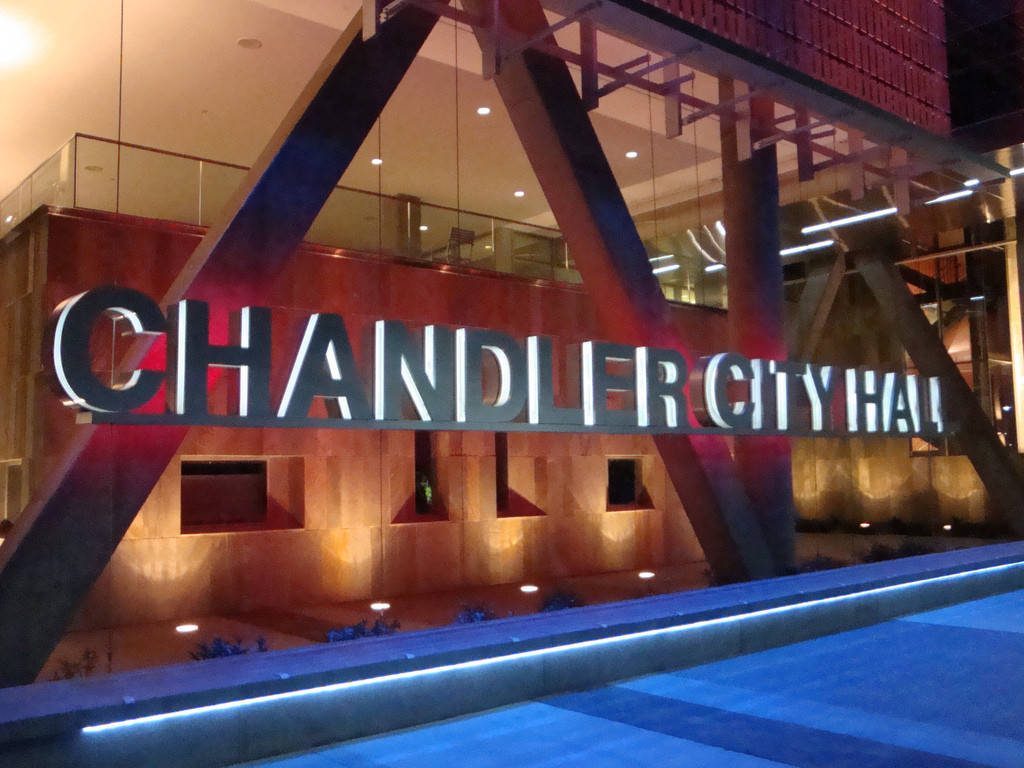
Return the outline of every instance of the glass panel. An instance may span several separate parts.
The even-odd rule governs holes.
[[[122,147],[120,163],[121,177],[118,204],[121,213],[191,223],[199,223],[199,165],[196,160],[156,153],[130,147]]]
[[[244,179],[246,174],[246,170],[200,160],[199,165],[200,189],[200,224],[208,226],[215,222],[219,217],[228,201]]]
[[[80,136],[76,138],[77,147],[76,156],[75,203],[77,207],[99,210],[112,211],[116,209],[117,186],[116,182],[117,164],[117,143]]]

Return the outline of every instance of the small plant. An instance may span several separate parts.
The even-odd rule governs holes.
[[[546,595],[543,600],[541,610],[545,612],[557,611],[582,606],[586,604],[581,597],[572,591],[564,589],[560,589]]]
[[[835,530],[839,527],[839,522],[834,517],[826,518],[810,518],[798,517],[795,523],[795,531],[802,533],[829,533]]]
[[[897,547],[892,547],[882,544],[876,544],[862,557],[862,561],[866,563],[876,562],[933,553],[934,549],[918,542],[906,540]]]
[[[875,544],[862,556],[862,561],[866,563],[887,561],[896,558],[895,548],[882,544]]]
[[[381,618],[377,618],[372,626],[368,626],[367,621],[363,620],[355,624],[328,631],[326,637],[329,643],[353,640],[365,637],[380,636],[392,634],[398,631],[400,624],[398,620],[389,622]]]
[[[258,652],[266,652],[268,648],[265,638],[261,636],[257,638],[257,643],[255,649],[243,645],[240,638],[237,638],[234,644],[216,635],[209,644],[203,643],[198,643],[195,650],[190,652],[190,657],[195,660],[201,660],[226,657],[231,656],[242,655],[254,650]]]
[[[833,569],[848,566],[847,562],[824,555],[819,555],[798,564],[795,570],[796,573],[806,573]]]
[[[75,659],[69,659],[63,658],[58,661],[59,668],[51,677],[51,681],[68,680],[81,677],[87,677],[95,671],[98,654],[94,649],[88,648],[82,652],[81,658]]]
[[[951,535],[957,537],[980,538],[1012,538],[1012,532],[1005,523],[991,522],[974,522],[966,521],[954,516],[951,521]]]
[[[469,624],[492,620],[497,616],[489,606],[482,604],[469,605],[464,604],[457,614],[453,624]]]

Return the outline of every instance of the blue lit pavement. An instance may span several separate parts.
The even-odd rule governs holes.
[[[350,742],[289,757],[247,764],[285,768],[326,768],[330,766],[572,766],[674,765],[767,768],[774,766],[836,768],[993,766],[1024,768],[1024,591],[1016,591],[851,631],[671,673],[654,675],[589,691],[548,698],[418,728]]]

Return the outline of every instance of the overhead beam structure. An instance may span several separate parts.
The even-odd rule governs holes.
[[[367,135],[437,21],[437,14],[409,6],[389,20],[369,41],[363,41],[361,14],[348,26],[290,110],[226,208],[223,218],[202,240],[160,303],[164,306],[184,298],[215,299],[233,310],[260,300],[268,284],[291,256]],[[0,687],[32,683],[188,432],[186,428],[80,425],[52,475],[44,479],[0,553]],[[146,350],[135,347],[125,365],[131,369],[140,362]]]
[[[617,0],[603,3],[588,13],[588,18],[598,29],[665,56],[680,55],[687,65],[714,76],[723,76],[747,83],[752,91],[768,88],[779,103],[801,106],[820,120],[849,127],[862,133],[867,140],[877,144],[902,147],[920,161],[934,167],[946,167],[966,176],[987,180],[1007,177],[1009,169],[996,161],[895,116],[883,109],[822,82],[812,76],[731,40],[645,0]],[[570,16],[590,0],[544,0],[544,8],[564,16]]]
[[[688,353],[652,269],[645,249],[565,61],[540,50],[528,48],[505,60],[493,79],[558,224],[575,258],[576,266],[611,338],[626,343],[676,349]],[[673,435],[654,438],[667,472],[713,570],[723,581],[767,576],[778,573],[751,504],[736,473],[726,442],[720,438]],[[502,28],[527,40],[548,25],[538,0],[509,0],[501,4]],[[494,46],[489,28],[474,29],[484,51]],[[472,0],[467,7],[479,13],[482,0]]]

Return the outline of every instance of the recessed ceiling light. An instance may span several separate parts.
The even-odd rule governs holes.
[[[517,190],[513,193],[515,198],[521,198],[525,197],[525,191],[521,190]]]
[[[0,12],[0,70],[14,67],[31,58],[37,48],[35,31],[26,23],[4,12]]]
[[[5,223],[11,223],[14,219],[14,215],[8,215],[5,219]]]
[[[486,106],[479,106],[476,111],[478,115],[485,116],[489,115],[491,113],[491,109]]]
[[[634,150],[630,150],[625,153],[625,157],[629,159],[634,159],[638,157],[638,152]]]
[[[103,169],[103,167],[98,165],[86,165],[83,169],[89,172],[101,172]]]
[[[187,623],[178,625],[175,629],[177,633],[183,634],[196,632],[198,629],[198,625],[193,623]]]
[[[861,522],[859,525],[860,528],[865,529],[870,528],[871,524],[870,523],[865,521],[866,522]]]
[[[249,50],[253,50],[261,48],[263,43],[258,38],[248,37],[241,37],[236,42],[239,47]]]
[[[520,591],[524,593],[533,593],[537,592],[539,588],[535,585],[529,584],[525,584],[520,587]]]
[[[370,160],[372,165],[376,166],[380,166],[381,165],[383,161],[381,158],[375,157]]]
[[[637,574],[639,578],[645,580],[653,578],[655,575],[655,573],[651,571],[642,571]]]
[[[418,229],[422,232],[428,231],[429,228],[428,225],[420,225]]]
[[[375,602],[370,605],[371,610],[378,611],[385,611],[391,608],[390,603],[384,602]]]
[[[941,528],[945,531],[951,531],[952,529],[952,525],[950,524],[944,524]]]

